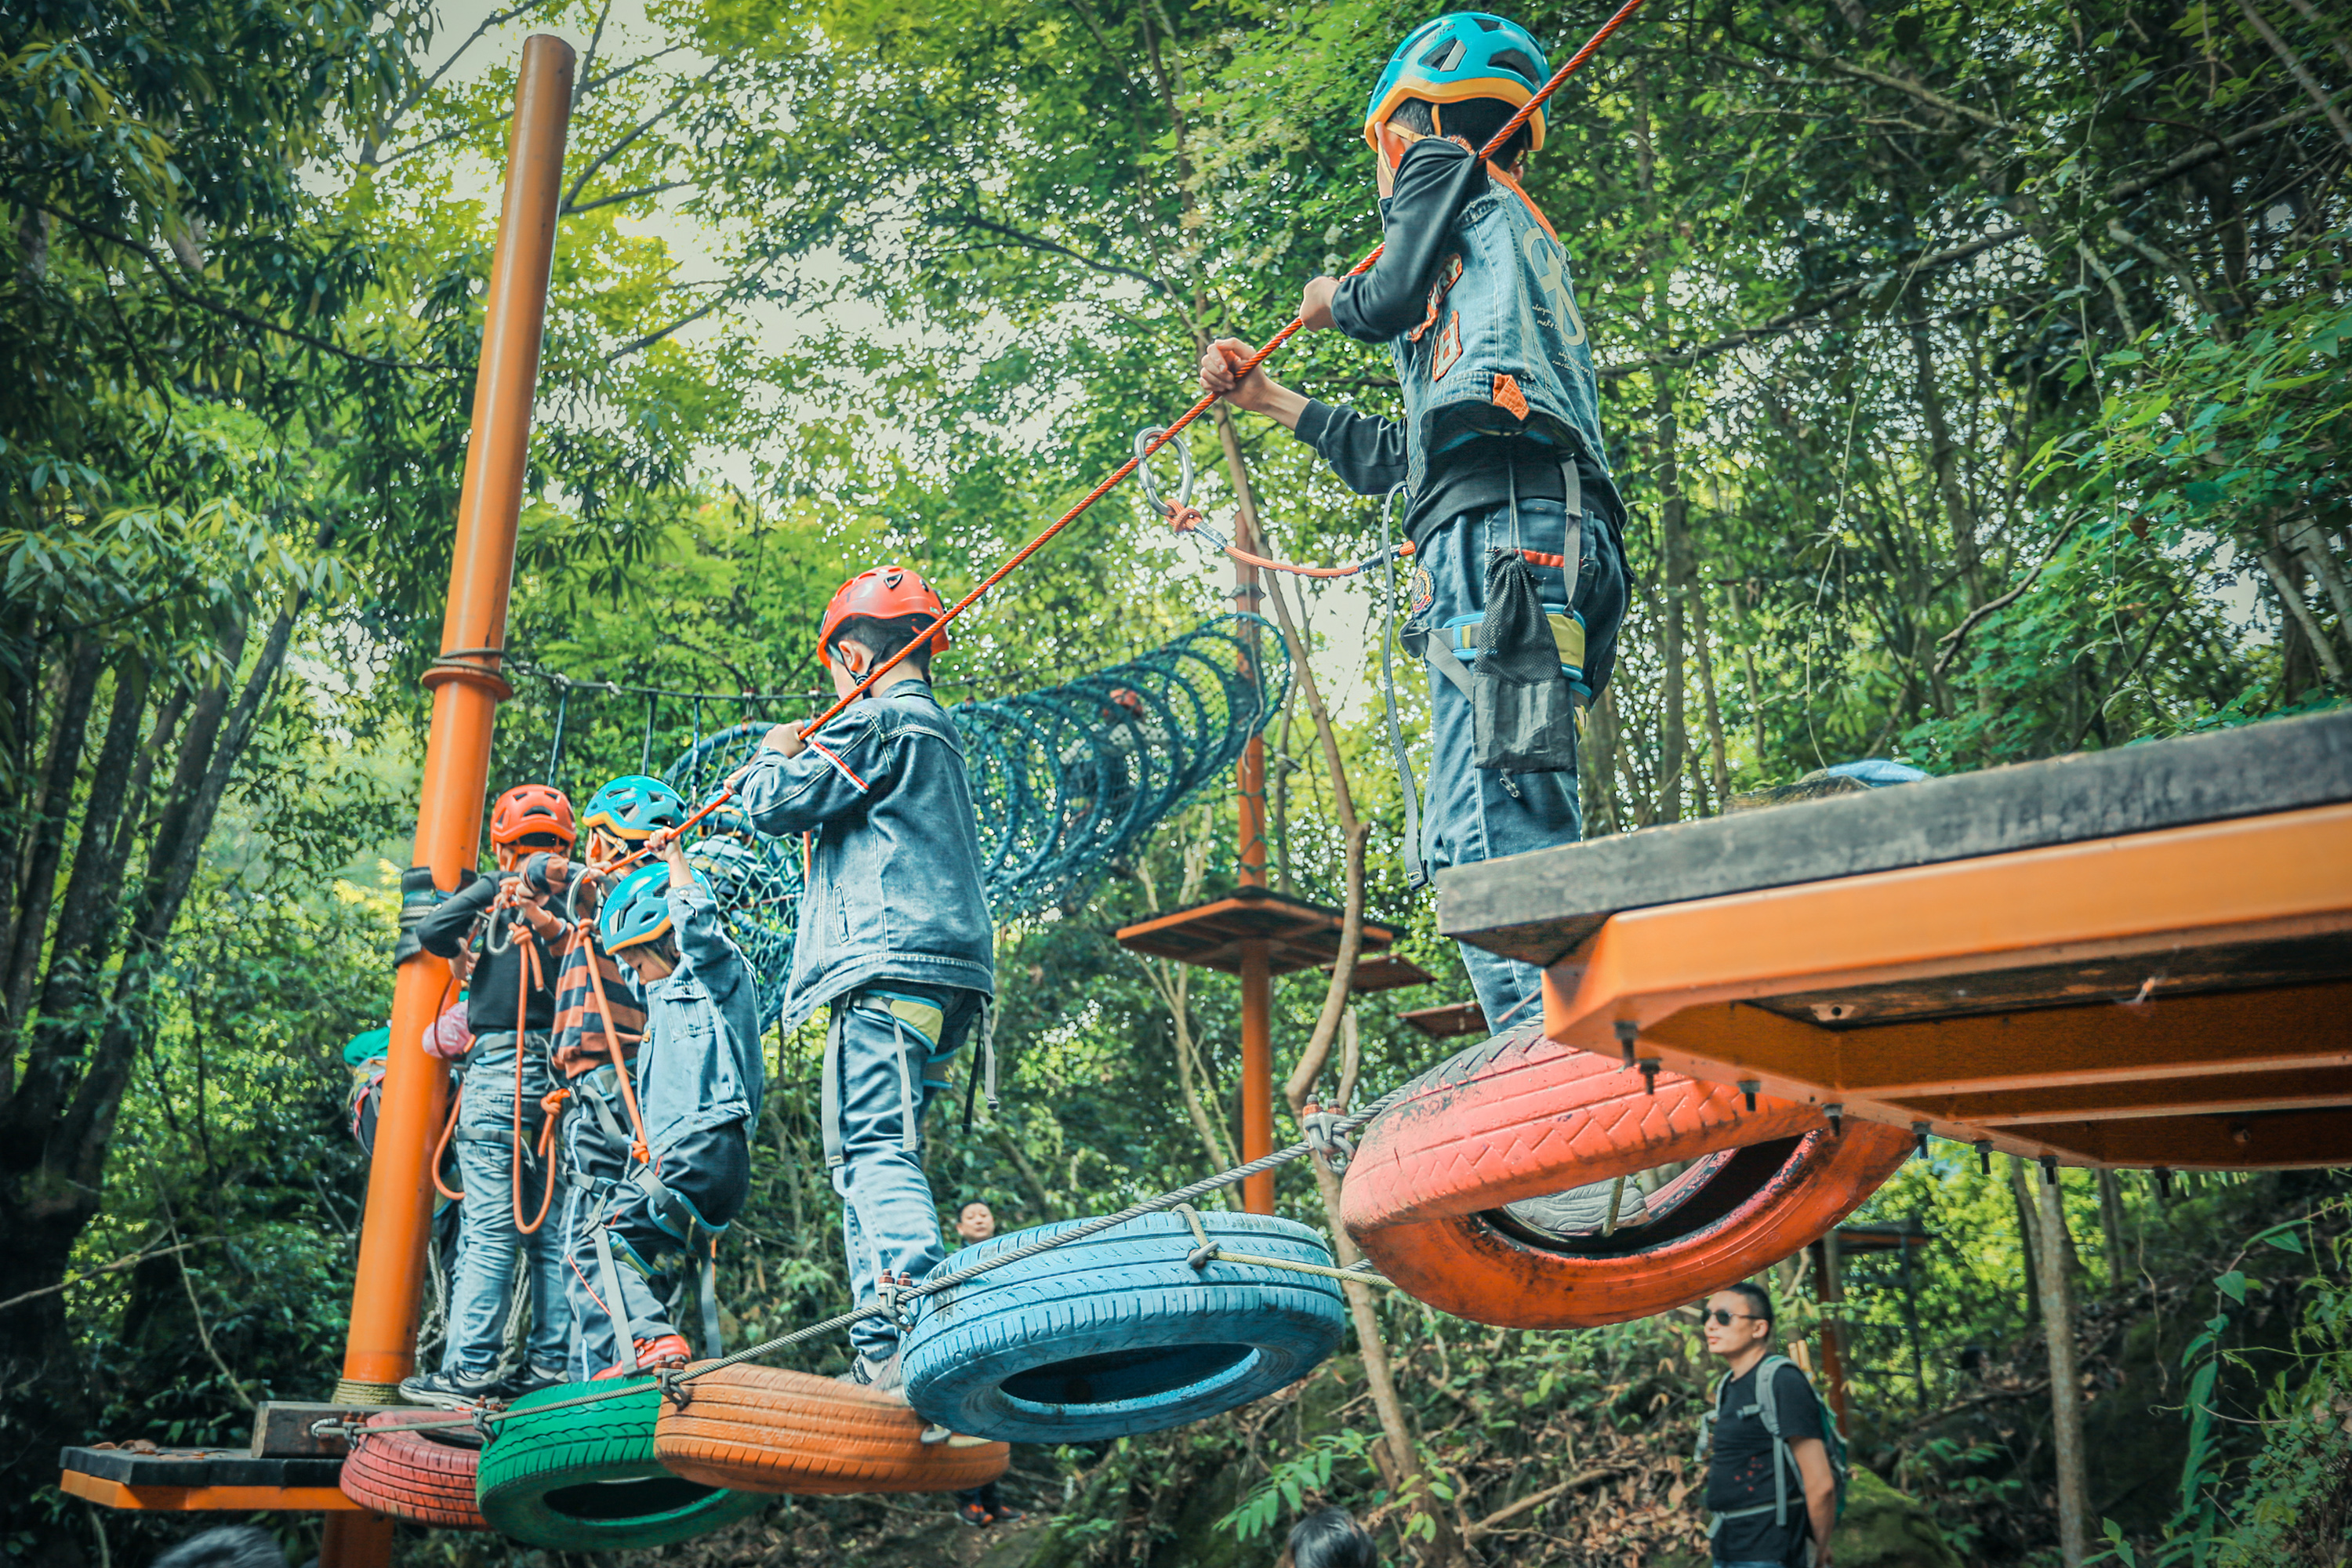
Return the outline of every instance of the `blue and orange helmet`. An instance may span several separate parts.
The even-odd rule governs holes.
[[[639,774],[616,777],[597,791],[581,815],[582,828],[599,829],[616,838],[632,842],[642,841],[658,828],[679,829],[689,814],[686,802],[671,785],[649,775]]]
[[[1516,107],[1527,104],[1551,74],[1541,47],[1526,29],[1506,18],[1480,12],[1445,14],[1417,27],[1395,50],[1373,89],[1366,112],[1364,137],[1378,152],[1378,132],[1402,101],[1411,99],[1442,104],[1475,99],[1495,99]],[[1531,150],[1542,148],[1546,132],[1545,111],[1538,107],[1528,121]],[[1442,109],[1436,118],[1443,132]]]
[[[606,952],[614,952],[658,939],[673,929],[669,901],[669,867],[658,861],[636,868],[622,877],[606,896],[597,914],[598,940]]]

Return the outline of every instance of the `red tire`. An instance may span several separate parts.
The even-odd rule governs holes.
[[[1833,1137],[1819,1108],[1761,1096],[1750,1113],[1739,1090],[1660,1072],[1652,1093],[1643,1076],[1610,1060],[1555,1044],[1531,1027],[1488,1042],[1432,1071],[1369,1130],[1345,1175],[1341,1218],[1356,1241],[1390,1279],[1424,1302],[1470,1321],[1521,1328],[1588,1327],[1657,1314],[1746,1278],[1818,1238],[1872,1194],[1910,1152],[1912,1139],[1898,1129],[1856,1121]],[[1699,1162],[1648,1200],[1649,1218],[1608,1237],[1549,1237],[1511,1220],[1503,1205],[1679,1161]]]
[[[683,1408],[664,1400],[656,1424],[654,1452],[663,1465],[683,1479],[740,1491],[796,1495],[958,1491],[978,1487],[999,1479],[1009,1467],[1010,1446],[953,1435],[934,1445],[920,1441],[928,1424],[907,1405],[874,1391],[802,1373],[739,1363],[679,1384],[688,1397]]]
[[[370,1417],[365,1430],[355,1437],[341,1473],[341,1489],[352,1500],[376,1512],[422,1524],[452,1529],[487,1531],[488,1527],[476,1502],[479,1447],[443,1440],[411,1425],[427,1413],[405,1410]],[[472,1436],[474,1429],[458,1417],[445,1423]]]

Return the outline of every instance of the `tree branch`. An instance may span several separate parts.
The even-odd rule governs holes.
[[[1066,245],[971,214],[950,213],[933,216],[929,220],[934,226],[964,228],[994,234],[1023,247],[1069,258],[1093,269],[1138,280],[1163,295],[1174,299],[1174,292],[1164,281],[1142,270],[1090,257]]]

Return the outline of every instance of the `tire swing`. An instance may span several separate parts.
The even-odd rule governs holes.
[[[655,1454],[655,1426],[661,1394],[652,1378],[639,1376],[625,1395],[580,1404],[571,1402],[614,1389],[612,1381],[564,1384],[530,1394],[514,1404],[481,1456],[478,1501],[489,1528],[525,1544],[557,1551],[626,1550],[663,1545],[692,1538],[761,1511],[767,1500],[760,1495],[727,1490],[680,1478],[663,1466]]]
[[[909,1402],[920,1416],[955,1431],[1010,1442],[1096,1442],[1178,1426],[1240,1407],[1301,1379],[1339,1344],[1347,1317],[1339,1285],[1327,1276],[1202,1256],[1184,1215],[1156,1214],[1017,1261],[926,1299],[902,1349],[901,1366]],[[1329,1247],[1309,1228],[1286,1219],[1241,1214],[1198,1214],[1211,1247],[1330,1268]],[[997,1237],[957,1254],[950,1267],[963,1268],[1075,1228],[1083,1222],[1063,1222]]]
[[[409,1425],[412,1411],[375,1415],[354,1438],[340,1473],[340,1488],[349,1499],[375,1512],[416,1523],[446,1529],[486,1531],[489,1528],[476,1501],[480,1438],[471,1421],[462,1416],[451,1417],[446,1432],[438,1426],[420,1427]]]
[[[1345,1176],[1341,1216],[1351,1237],[1389,1278],[1424,1303],[1474,1321],[1518,1328],[1591,1327],[1657,1314],[1742,1279],[1817,1239],[1870,1195],[1912,1152],[1910,1134],[1878,1123],[1851,1122],[1834,1132],[1818,1107],[1759,1096],[1749,1111],[1739,1090],[1659,1072],[1654,1087],[1613,1060],[1557,1045],[1533,1026],[1487,1041],[1427,1074],[1365,1133]],[[1513,1218],[1507,1204],[1679,1161],[1697,1163],[1647,1199],[1647,1219],[1604,1235],[1554,1236]]]
[[[798,1372],[740,1363],[701,1375],[678,1386],[686,1404],[664,1403],[656,1426],[655,1453],[664,1465],[682,1479],[744,1492],[798,1495],[942,1492],[971,1489],[999,1479],[1010,1466],[1007,1444],[958,1436],[928,1446],[922,1439],[927,1423],[906,1405],[873,1390]]]

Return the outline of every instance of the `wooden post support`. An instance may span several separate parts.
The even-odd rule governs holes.
[[[551,271],[575,63],[574,50],[553,36],[535,35],[523,48],[499,237],[492,268],[439,657],[423,679],[434,696],[412,863],[430,869],[436,888],[450,891],[478,856],[495,709],[510,691],[499,670]],[[442,961],[422,954],[399,966],[391,1021],[392,1040],[372,1165],[339,1404],[395,1404],[397,1383],[413,1369],[415,1337],[432,1194],[430,1162],[445,1105],[446,1067],[422,1050],[421,1037],[444,1000],[450,973]],[[378,1515],[335,1515],[321,1549],[320,1568],[381,1568],[390,1561],[391,1521]]]
[[[1241,1095],[1241,1156],[1245,1163],[1273,1152],[1273,1086],[1271,1034],[1271,971],[1267,943],[1245,941],[1241,946],[1242,1034]],[[1250,736],[1237,767],[1238,824],[1238,879],[1244,887],[1266,887],[1265,752],[1262,734]],[[1240,1192],[1243,1210],[1270,1215],[1275,1208],[1275,1173],[1269,1171],[1244,1179]],[[1235,562],[1236,608],[1255,612],[1263,595],[1255,567]],[[1244,505],[1235,519],[1243,550],[1261,553],[1252,507]]]

